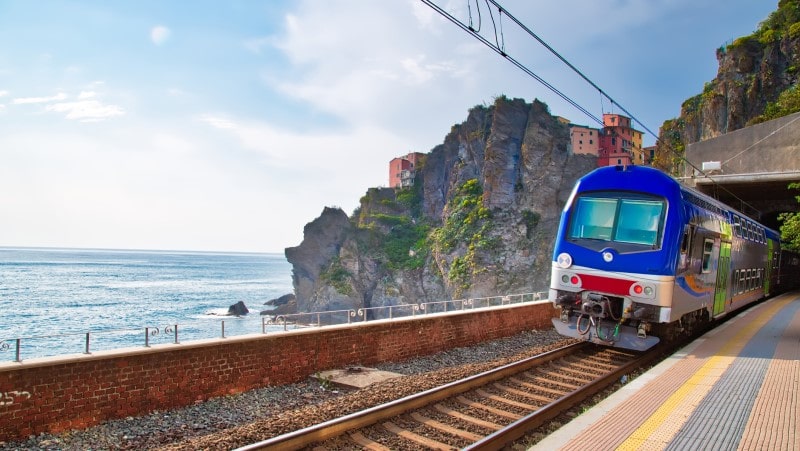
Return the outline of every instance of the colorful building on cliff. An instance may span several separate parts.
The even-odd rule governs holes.
[[[603,129],[598,129],[574,124],[570,124],[570,141],[571,149],[574,154],[589,154],[598,156],[598,167],[613,165],[627,165],[631,164],[646,165],[650,161],[642,147],[643,133],[631,127],[631,119],[623,115],[603,113]]]
[[[570,124],[569,128],[570,132],[570,139],[572,151],[575,154],[583,154],[598,155],[600,141],[599,140],[600,130],[586,126]]]
[[[418,152],[413,152],[406,155],[392,159],[389,166],[389,186],[393,188],[398,188],[412,186],[414,183],[414,178],[415,172],[425,155]]]

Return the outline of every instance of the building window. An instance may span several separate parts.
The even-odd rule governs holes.
[[[593,144],[593,140],[589,140],[589,144]]]

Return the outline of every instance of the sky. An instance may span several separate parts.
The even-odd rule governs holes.
[[[330,205],[351,214],[369,187],[388,186],[388,162],[396,156],[433,150],[475,105],[491,105],[498,96],[545,101],[553,114],[583,125],[597,126],[592,119],[418,0],[332,0],[328,1],[230,0],[159,1],[0,0],[0,246],[255,252],[278,252],[301,243],[304,227]],[[777,0],[559,0],[506,0],[497,2],[594,82],[645,127],[656,133],[664,120],[679,116],[681,102],[697,93],[717,74],[716,48],[738,37],[752,33],[777,5]],[[469,17],[487,38],[501,43],[507,53],[597,117],[606,112],[625,114],[504,16],[490,15],[484,0],[435,0],[437,4],[467,24]],[[644,145],[652,145],[656,138],[646,133]]]

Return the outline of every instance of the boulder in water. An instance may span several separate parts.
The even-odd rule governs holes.
[[[261,311],[261,315],[281,315],[297,313],[297,307],[296,296],[292,293],[281,296],[281,297],[267,301],[265,305],[271,306],[275,307],[271,310],[267,310]]]
[[[240,301],[235,304],[231,305],[228,310],[228,315],[243,316],[249,313],[248,309],[243,302],[244,301]]]

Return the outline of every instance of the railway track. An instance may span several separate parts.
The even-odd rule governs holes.
[[[577,343],[429,390],[290,433],[278,436],[240,448],[240,450],[282,450],[312,448],[318,450],[350,449],[357,448],[377,450],[420,449],[499,449],[549,421],[630,373],[656,359],[660,353],[655,350],[646,354],[595,346],[587,343]]]

